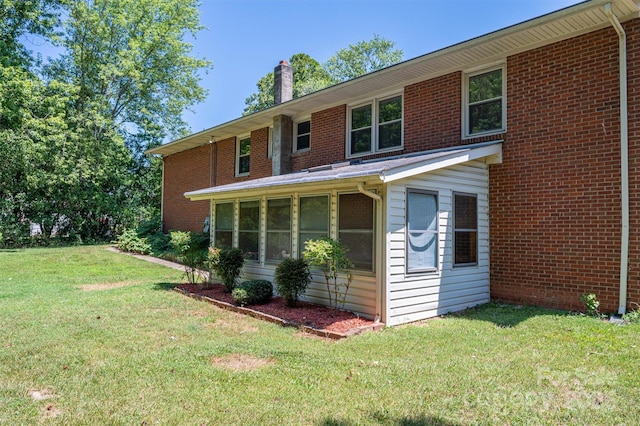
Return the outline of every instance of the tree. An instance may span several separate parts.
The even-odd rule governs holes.
[[[391,65],[398,62],[402,59],[402,50],[392,50],[396,44],[374,34],[374,39],[369,41],[362,41],[345,49],[341,49],[323,65],[305,53],[299,53],[292,56],[289,61],[294,71],[293,82],[293,97],[296,98],[320,90],[333,84],[339,83]],[[260,111],[273,106],[273,99],[274,73],[270,72],[259,80],[256,84],[258,91],[247,98],[245,104],[244,115]]]
[[[368,73],[376,71],[394,64],[400,61],[403,54],[401,50],[393,50],[395,43],[385,39],[375,34],[373,39],[369,41],[361,41],[344,49],[341,49],[326,62],[324,67],[330,76],[334,84],[358,77]]]
[[[63,42],[66,52],[46,69],[47,78],[67,84],[77,89],[69,103],[67,122],[71,132],[77,138],[74,153],[77,166],[74,176],[78,176],[73,192],[59,195],[75,207],[72,227],[83,237],[95,238],[100,236],[105,218],[116,218],[120,223],[139,218],[139,211],[149,207],[149,200],[157,200],[159,192],[158,161],[146,158],[142,153],[145,149],[159,145],[167,137],[176,138],[188,132],[181,117],[183,110],[204,99],[206,92],[199,84],[198,71],[210,68],[209,61],[191,56],[192,46],[184,40],[187,34],[194,36],[201,29],[196,0],[69,0],[69,16],[65,24],[66,33]],[[149,170],[154,179],[141,185]]]

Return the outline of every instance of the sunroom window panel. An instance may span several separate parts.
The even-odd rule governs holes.
[[[406,246],[407,250],[407,272],[414,272],[433,271],[437,269],[438,255],[437,203],[437,198],[435,194],[421,192],[409,191],[407,195],[407,242]]]
[[[240,202],[239,215],[239,232],[238,236],[239,242],[238,246],[245,254],[245,259],[252,260],[259,260],[259,229],[260,211],[259,200],[249,201]]]
[[[277,261],[291,257],[291,199],[286,199],[275,199],[267,201],[266,259],[270,261]]]
[[[347,257],[353,261],[355,269],[373,271],[374,247],[374,201],[369,197],[360,193],[354,193],[352,194],[340,194],[338,202],[339,214],[339,228],[338,237],[341,243],[345,245],[348,249]]]
[[[329,200],[327,195],[321,196],[301,197],[299,203],[299,255],[301,256],[305,248],[305,242],[311,239],[318,239],[324,237],[328,237],[329,233]]]
[[[215,205],[215,220],[214,243],[216,247],[231,247],[233,243],[233,216],[234,212],[233,203],[220,203]]]

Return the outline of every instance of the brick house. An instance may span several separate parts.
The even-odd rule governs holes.
[[[206,217],[211,217],[211,237],[215,244],[240,246],[248,254],[243,276],[271,279],[276,265],[281,258],[299,256],[306,239],[327,235],[346,243],[357,268],[346,308],[393,325],[463,309],[492,299],[570,309],[581,308],[580,295],[595,292],[604,311],[622,312],[640,302],[640,29],[639,6],[632,0],[592,0],[431,53],[291,101],[291,68],[284,62],[276,67],[276,106],[220,125],[148,151],[164,159],[163,204],[163,229],[201,230]],[[320,280],[307,290],[306,300],[322,303],[326,297]]]

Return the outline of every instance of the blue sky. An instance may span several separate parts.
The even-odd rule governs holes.
[[[207,29],[199,33],[195,41],[193,53],[213,61],[214,69],[202,77],[202,83],[209,91],[207,100],[182,116],[195,132],[238,118],[245,107],[244,100],[256,90],[256,82],[275,67],[279,61],[297,53],[305,53],[322,63],[338,50],[363,40],[370,40],[377,34],[396,43],[396,48],[403,50],[403,59],[409,59],[515,24],[537,17],[580,2],[576,0],[329,0],[322,1],[301,0],[203,0],[201,7],[201,22]]]

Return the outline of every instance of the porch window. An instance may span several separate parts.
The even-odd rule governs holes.
[[[300,197],[299,202],[299,257],[301,257],[305,247],[305,242],[311,239],[317,239],[329,236],[329,198],[326,194],[321,196],[312,196]]]
[[[464,135],[468,137],[485,134],[498,133],[505,130],[505,88],[503,74],[503,68],[491,70],[465,76],[465,95],[466,101],[464,122],[465,122]]]
[[[406,267],[407,273],[426,272],[432,272],[437,270],[438,262],[438,212],[437,193],[418,190],[407,190],[406,225]]]
[[[259,236],[260,204],[258,200],[253,200],[249,201],[241,201],[239,204],[239,222],[238,247],[243,250],[245,259],[250,260],[259,260]]]
[[[246,137],[239,140],[237,146],[237,153],[236,164],[237,176],[241,176],[248,175],[250,170],[250,155],[251,141],[250,137]]]
[[[478,230],[477,207],[477,196],[472,194],[454,193],[454,265],[461,266],[476,265],[478,260]]]
[[[216,203],[215,208],[215,216],[214,245],[217,247],[232,247],[233,241],[233,224],[234,206],[233,202],[228,202],[226,203]]]
[[[291,257],[291,198],[284,198],[282,199],[273,199],[267,200],[266,241],[266,261],[278,261]]]
[[[353,261],[355,269],[367,271],[373,271],[374,265],[374,200],[364,194],[358,193],[352,193],[350,194],[340,194],[338,199],[339,207],[339,216],[338,233],[340,242],[347,246],[349,250],[347,254],[348,258]]]

